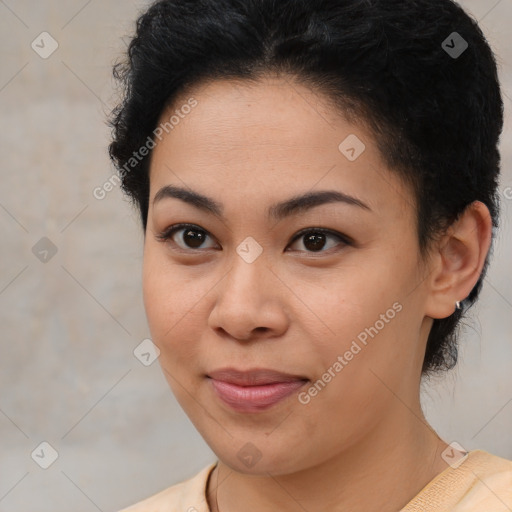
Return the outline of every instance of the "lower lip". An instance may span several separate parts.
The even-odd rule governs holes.
[[[222,401],[234,409],[240,412],[258,412],[269,408],[285,399],[303,386],[307,381],[301,380],[297,381],[283,382],[254,386],[241,386],[223,381],[216,380],[209,378],[215,391]]]

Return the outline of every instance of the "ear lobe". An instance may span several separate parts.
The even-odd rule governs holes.
[[[429,277],[429,288],[425,314],[432,318],[439,319],[449,317],[455,310],[456,301],[461,301],[468,296],[480,277],[492,241],[492,220],[488,209],[481,201],[476,201],[468,205],[457,221],[451,225],[437,246],[432,258],[431,273]]]

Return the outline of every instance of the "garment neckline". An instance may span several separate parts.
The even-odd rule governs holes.
[[[432,487],[436,485],[441,480],[445,478],[450,474],[463,466],[467,466],[469,459],[473,460],[476,454],[484,454],[487,452],[478,449],[468,451],[464,457],[456,467],[450,466],[450,465],[431,479],[401,510],[402,510],[410,506],[424,494],[430,491]],[[219,460],[213,463],[207,468],[207,472],[203,489],[203,496],[206,507],[206,512],[212,512],[212,510],[208,498],[208,489],[214,470],[218,465]]]

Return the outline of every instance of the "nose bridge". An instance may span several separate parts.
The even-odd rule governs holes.
[[[210,327],[215,328],[221,328],[232,336],[239,339],[248,339],[256,328],[264,328],[275,333],[282,330],[286,323],[286,316],[282,307],[280,299],[276,296],[277,287],[272,285],[269,280],[274,278],[262,250],[258,249],[251,240],[244,240],[236,249],[236,253],[233,254],[229,271],[218,290],[216,301],[210,316]]]
[[[254,263],[258,260],[260,261],[266,259],[262,257],[263,253],[263,248],[257,240],[251,236],[247,236],[236,248],[236,253],[246,264],[250,265]]]
[[[264,293],[265,289],[264,284],[267,278],[264,273],[269,272],[263,251],[263,247],[259,244],[252,237],[248,237],[236,247],[235,254],[232,255],[231,268],[227,277],[227,290],[233,297],[241,295],[244,300],[248,300]]]

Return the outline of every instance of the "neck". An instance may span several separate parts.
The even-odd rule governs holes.
[[[301,508],[310,512],[322,512],[326,510],[337,512],[348,510],[352,512],[394,512],[404,507],[425,485],[448,466],[440,456],[446,445],[428,425],[421,412],[413,414],[407,409],[402,415],[389,418],[385,427],[381,424],[355,445],[337,454],[320,465],[302,470],[292,474],[273,476],[268,474],[259,476],[249,475],[234,471],[220,460],[210,479],[207,494],[211,512],[235,512],[242,509],[246,512],[255,512],[278,509],[283,512],[294,512]]]

